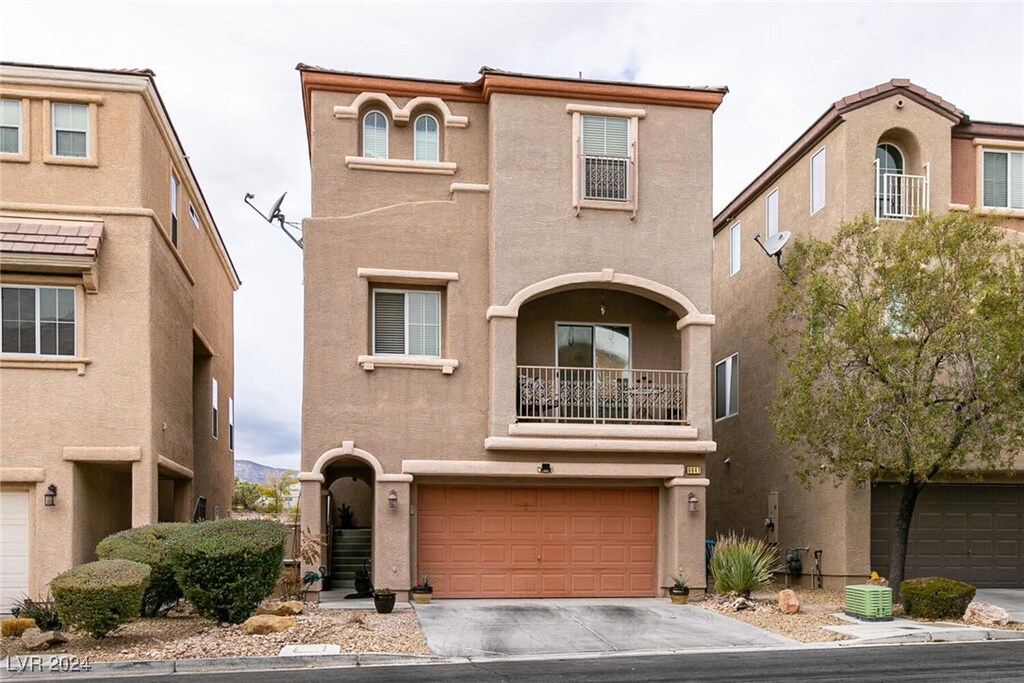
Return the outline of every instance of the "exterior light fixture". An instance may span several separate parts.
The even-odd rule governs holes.
[[[692,512],[697,512],[698,507],[698,498],[693,492],[689,493],[687,498],[689,511]]]
[[[548,463],[541,463],[536,470],[540,473],[548,474],[553,472],[552,464]]]
[[[57,486],[54,484],[50,484],[47,489],[46,493],[44,493],[44,506],[49,507],[55,507],[55,499],[57,495]]]
[[[389,510],[390,509],[394,510],[398,508],[398,495],[396,489],[390,489],[387,497]]]

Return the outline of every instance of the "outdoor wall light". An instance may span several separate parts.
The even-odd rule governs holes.
[[[390,489],[387,496],[388,502],[388,507],[393,510],[398,508],[398,495],[396,489]]]
[[[540,473],[548,474],[553,472],[552,464],[548,463],[541,463],[536,470]]]
[[[49,507],[55,507],[55,499],[57,495],[57,486],[54,484],[50,484],[47,489],[46,493],[44,493],[44,506]]]
[[[693,492],[689,493],[687,498],[689,511],[692,512],[697,512],[698,507],[698,498]]]

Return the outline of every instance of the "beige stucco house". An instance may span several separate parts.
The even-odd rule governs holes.
[[[405,592],[423,574],[432,574],[436,596],[655,596],[681,571],[693,586],[703,587],[707,454],[713,452],[711,392],[711,184],[712,116],[726,89],[653,86],[515,74],[486,68],[470,83],[353,74],[300,65],[312,174],[312,217],[304,221],[305,329],[301,512],[304,526],[324,533],[331,543],[332,587],[346,587],[360,559],[372,559],[373,584]],[[344,504],[347,525],[371,537],[363,557],[338,557],[351,540],[338,514]]]
[[[716,394],[715,417],[716,454],[709,458],[709,534],[741,529],[777,543],[784,558],[789,548],[809,548],[801,557],[806,581],[818,549],[826,585],[860,582],[874,569],[886,575],[900,487],[883,481],[838,486],[822,483],[807,491],[793,478],[794,462],[775,439],[765,408],[773,400],[781,361],[774,359],[765,340],[769,332],[767,313],[774,304],[778,279],[784,277],[752,238],[787,230],[798,236],[829,237],[841,221],[866,212],[881,221],[904,220],[923,212],[974,211],[995,217],[1013,239],[1024,227],[1024,125],[973,121],[952,104],[906,80],[897,79],[837,101],[714,218],[714,300],[717,322],[713,331]],[[906,576],[945,575],[981,586],[1024,586],[1024,455],[1013,473],[984,473],[977,481],[947,473],[941,482],[927,486],[919,498],[910,537]]]
[[[0,66],[0,272],[3,322],[0,379],[2,430],[0,437],[0,563],[0,610],[22,595],[45,595],[50,578],[71,566],[94,559],[95,543],[114,531],[160,521],[212,518],[229,510],[233,468],[233,294],[240,283],[150,71],[95,70],[5,63]]]

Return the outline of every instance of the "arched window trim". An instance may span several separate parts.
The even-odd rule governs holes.
[[[437,117],[430,113],[423,113],[416,116],[413,127],[414,134],[413,137],[413,158],[417,161],[440,161],[440,124]],[[430,119],[433,123],[435,127],[433,133],[435,137],[433,148],[433,158],[421,158],[419,155],[419,137],[422,133],[419,129],[419,122],[426,119]]]
[[[896,143],[889,141],[879,141],[876,145],[876,160],[877,158],[877,152],[878,148],[885,146],[891,147],[899,153],[901,162],[900,168],[897,170],[901,174],[905,174],[907,165],[907,156],[901,147]],[[893,172],[891,171],[881,171],[884,172]]]
[[[362,121],[362,147],[361,152],[363,157],[380,158],[389,159],[389,121],[387,115],[382,111],[378,109],[371,109],[364,114]],[[384,149],[383,157],[376,157],[368,153],[367,146],[367,129],[369,118],[374,115],[379,115],[383,121],[384,139]]]

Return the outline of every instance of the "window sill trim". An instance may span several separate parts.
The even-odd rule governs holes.
[[[635,212],[635,207],[632,201],[619,202],[615,201],[587,200],[581,200],[579,204],[579,208],[584,209],[593,209]]]
[[[384,159],[355,156],[345,156],[345,162],[347,167],[352,170],[364,170],[407,173],[454,175],[457,169],[456,162],[444,162],[422,161],[403,159]]]
[[[91,364],[91,359],[82,357],[32,356],[24,355],[5,354],[0,357],[0,368],[7,369],[38,369],[61,370],[75,370],[79,376],[85,375],[86,365]]]
[[[27,152],[20,152],[16,153],[8,152],[0,152],[0,162],[28,163],[30,160],[29,154]]]
[[[1017,218],[1024,218],[1024,210],[1020,209],[1000,207],[974,207],[964,204],[951,203],[949,206],[949,211],[955,211],[970,212],[977,215],[986,216]]]
[[[411,356],[365,355],[360,355],[357,359],[358,364],[366,371],[372,371],[377,368],[394,368],[440,370],[444,375],[451,375],[459,365],[459,361],[455,359]]]
[[[60,156],[47,153],[43,157],[43,162],[47,164],[86,167],[98,167],[98,161],[95,156],[83,157]]]

